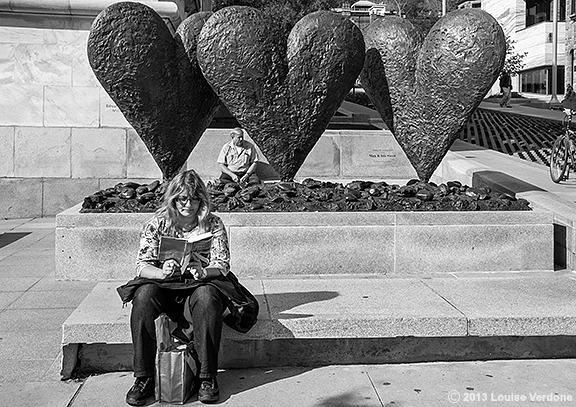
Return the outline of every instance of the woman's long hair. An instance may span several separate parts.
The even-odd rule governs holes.
[[[167,228],[170,234],[176,234],[178,230],[177,226],[178,212],[176,205],[177,198],[181,195],[186,195],[190,197],[197,197],[200,201],[200,203],[197,214],[198,225],[200,233],[211,231],[208,218],[211,210],[210,198],[205,185],[203,181],[193,169],[177,174],[169,183],[164,193],[164,199],[163,203],[156,213],[165,219]]]

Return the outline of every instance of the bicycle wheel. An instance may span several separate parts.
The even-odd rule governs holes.
[[[567,166],[568,162],[569,148],[569,140],[565,135],[561,135],[563,136],[558,137],[554,143],[551,153],[550,160],[550,174],[553,182],[558,183],[562,180],[566,171]]]

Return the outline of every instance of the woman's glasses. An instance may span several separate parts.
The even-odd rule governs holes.
[[[187,203],[194,204],[200,202],[200,199],[197,197],[192,198],[186,195],[181,195],[176,198],[176,200],[179,204],[183,206],[187,204]]]

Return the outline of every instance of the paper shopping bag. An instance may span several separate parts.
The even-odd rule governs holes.
[[[196,376],[196,366],[194,358],[188,346],[183,349],[178,349],[167,352],[158,351],[156,357],[156,377],[155,386],[156,401],[177,404],[184,404],[193,393]]]
[[[155,321],[156,326],[157,344],[157,348],[155,370],[155,391],[156,401],[177,404],[184,404],[188,398],[192,395],[196,381],[198,361],[192,343],[182,344],[172,338],[171,335],[175,323],[168,318],[165,314],[161,314]]]

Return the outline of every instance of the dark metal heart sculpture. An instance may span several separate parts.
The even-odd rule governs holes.
[[[421,179],[427,182],[470,117],[497,78],[504,62],[506,46],[506,40],[501,27],[491,15],[478,9],[452,11],[437,22],[422,42],[414,27],[408,20],[397,17],[386,17],[371,24],[364,33],[366,44],[366,60],[361,76],[362,85],[385,122],[394,135]]]
[[[359,29],[350,21],[336,14],[324,11],[312,13],[301,19],[292,29],[286,46],[276,40],[273,29],[258,10],[249,7],[231,6],[216,12],[204,25],[198,41],[198,61],[206,78],[225,105],[256,142],[277,172],[285,179],[292,179],[327,126],[361,71],[365,54],[363,37]]]
[[[179,26],[177,33],[174,38],[162,19],[152,8],[136,2],[122,2],[113,4],[102,11],[94,21],[88,39],[88,58],[96,77],[144,142],[163,174],[165,180],[171,179],[182,167],[216,113],[219,105],[219,99],[203,77],[196,60],[196,40],[204,23],[212,13],[197,13],[192,15]]]

